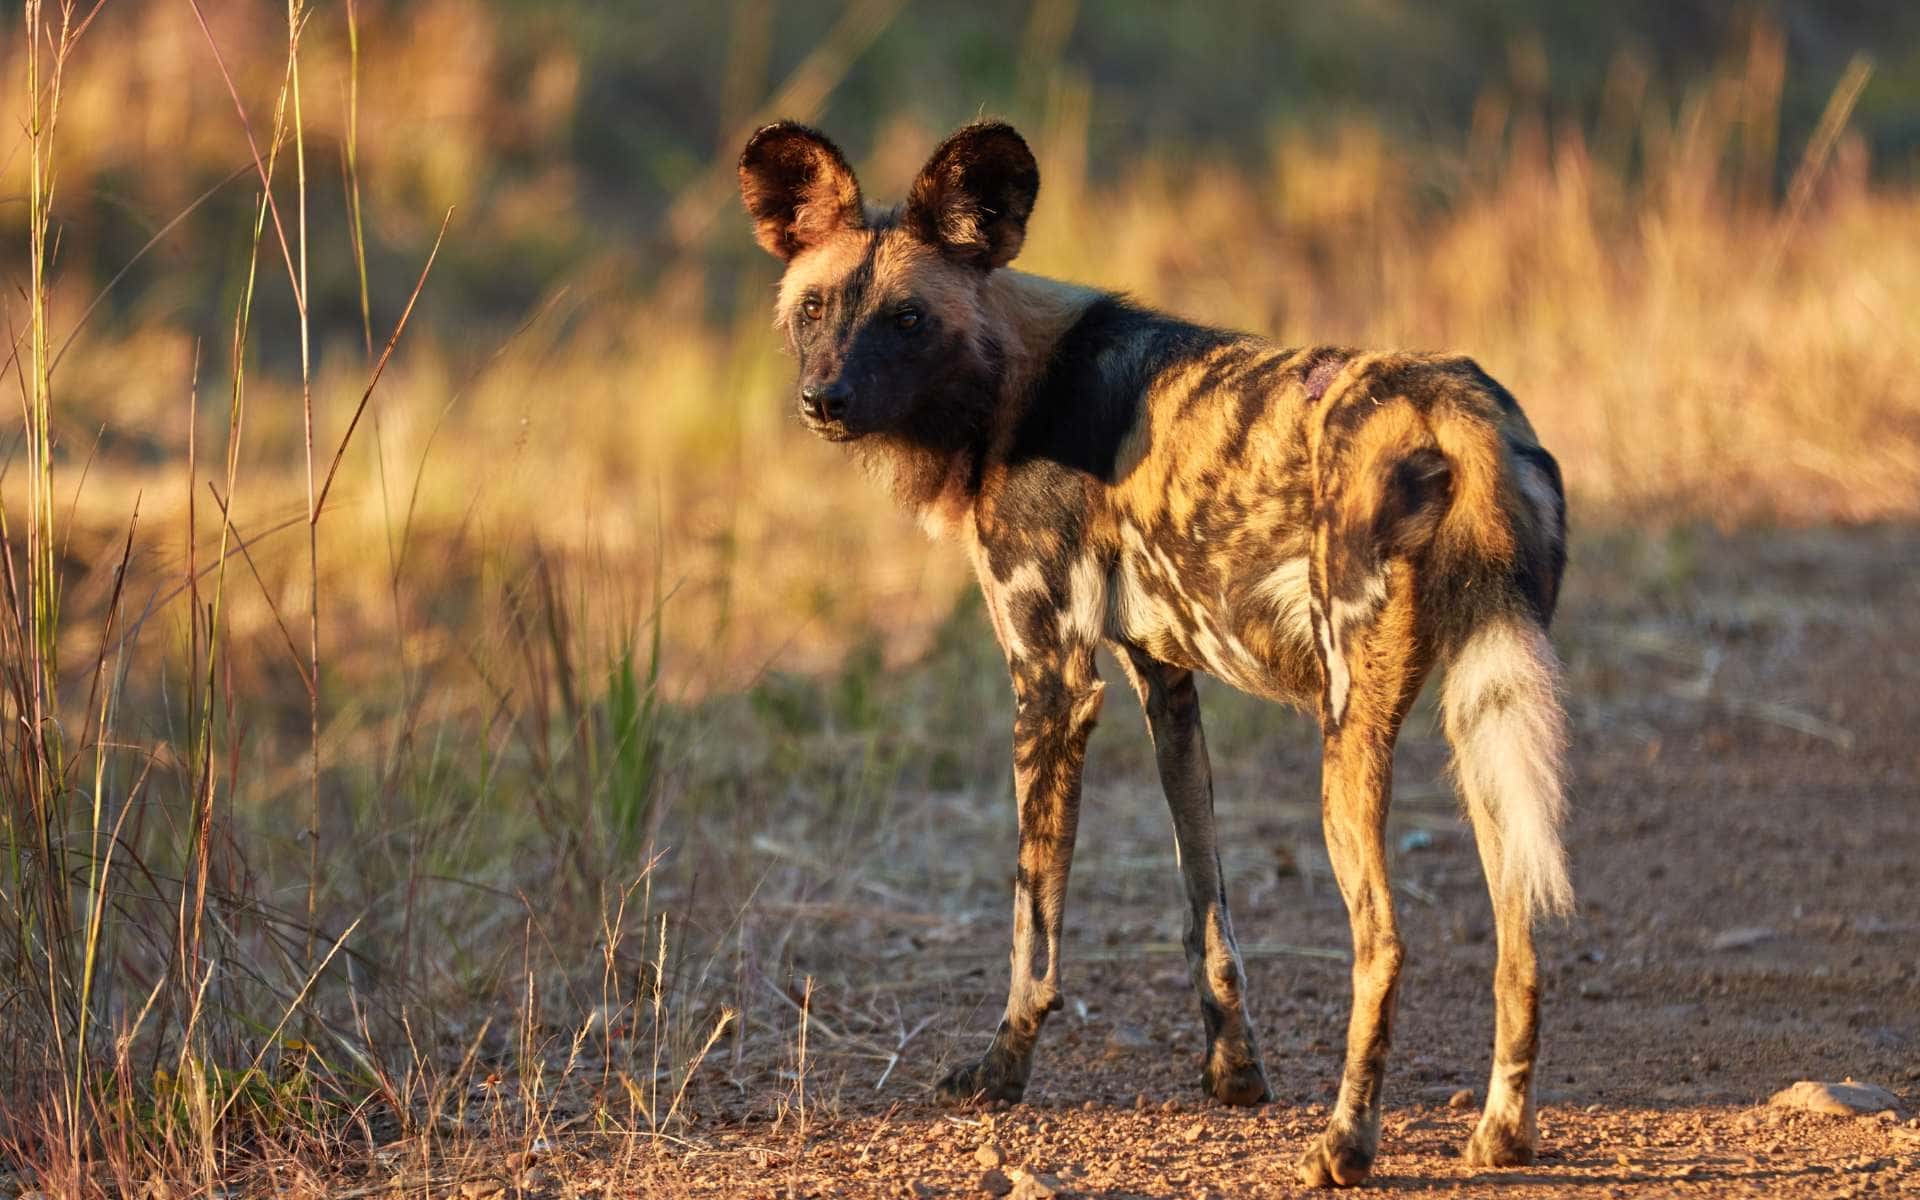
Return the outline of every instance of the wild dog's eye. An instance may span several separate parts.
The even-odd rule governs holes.
[[[904,331],[912,331],[918,328],[922,321],[922,315],[917,309],[909,307],[900,310],[896,315],[895,319],[897,327]]]
[[[823,301],[817,296],[809,295],[803,299],[800,306],[803,316],[810,321],[817,321],[822,318],[824,309]]]

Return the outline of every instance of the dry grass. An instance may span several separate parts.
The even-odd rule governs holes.
[[[786,417],[787,365],[767,327],[770,264],[741,275],[682,255],[641,295],[615,265],[563,279],[511,330],[478,346],[429,321],[407,334],[382,377],[378,318],[342,344],[312,345],[310,288],[367,286],[359,207],[427,243],[446,206],[465,202],[488,121],[513,138],[553,137],[571,97],[567,63],[544,64],[526,105],[468,93],[469,77],[365,40],[349,54],[343,15],[289,11],[289,27],[217,17],[205,36],[148,6],[30,64],[23,38],[8,43],[7,103],[47,117],[0,187],[54,206],[103,162],[172,156],[255,188],[223,320],[231,344],[198,343],[186,318],[80,325],[96,298],[34,235],[22,302],[9,299],[28,449],[0,481],[6,519],[5,878],[0,878],[3,1146],[41,1187],[129,1194],[150,1178],[209,1191],[225,1179],[314,1188],[343,1162],[397,1152],[423,1181],[453,1177],[484,1147],[592,1130],[631,1157],[668,1146],[707,1088],[806,1127],[809,1044],[885,1065],[919,1034],[884,1003],[807,1036],[809,972],[847,970],[816,944],[818,922],[939,883],[930,810],[896,811],[897,797],[932,795],[962,806],[1001,790],[1000,683],[957,556],[933,549],[830,449],[805,439]],[[1410,156],[1368,127],[1278,136],[1264,169],[1144,158],[1106,184],[1084,167],[1091,96],[1064,77],[1034,140],[1047,179],[1022,266],[1126,289],[1163,306],[1289,340],[1445,347],[1471,352],[1518,394],[1565,468],[1584,525],[1905,520],[1920,508],[1919,191],[1874,185],[1846,121],[1849,83],[1780,197],[1769,189],[1780,62],[1766,46],[1671,109],[1627,97],[1595,129],[1551,128],[1530,108],[1488,96],[1463,154]],[[447,235],[478,242],[581,219],[553,179],[492,198]],[[899,192],[932,132],[903,128],[885,138],[866,179],[872,195]],[[355,219],[347,228],[308,228],[305,204],[337,146]],[[424,5],[417,37],[484,57],[490,30]],[[461,136],[427,137],[399,113],[465,113]],[[399,316],[406,288],[355,308]]]

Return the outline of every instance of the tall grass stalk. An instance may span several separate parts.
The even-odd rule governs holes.
[[[304,20],[302,0],[287,0],[287,56],[288,87],[293,109],[291,128],[296,164],[297,234],[298,262],[295,285],[300,355],[300,380],[308,512],[307,541],[308,582],[309,802],[306,835],[308,850],[305,960],[312,965],[317,930],[321,856],[320,851],[320,592],[318,540],[319,509],[314,453],[314,408],[312,388],[311,337],[308,303],[309,292],[305,145],[299,70],[299,44]]]
[[[0,771],[8,796],[4,813],[8,850],[8,881],[14,904],[14,954],[22,983],[33,959],[42,975],[46,1030],[52,1037],[52,1059],[63,1082],[56,1111],[42,1118],[64,1134],[66,1159],[77,1158],[85,1104],[85,1074],[106,880],[103,873],[104,814],[97,785],[90,802],[83,846],[71,846],[67,837],[75,797],[67,779],[69,747],[59,708],[61,590],[56,553],[54,408],[48,303],[54,251],[48,240],[57,184],[55,149],[67,59],[98,8],[79,14],[69,0],[52,20],[39,0],[24,5],[28,231],[27,348],[22,372],[17,331],[12,339],[25,423],[27,487],[24,580],[16,573],[12,526],[0,501],[0,548],[6,571],[5,681],[14,710],[6,736],[14,745]],[[71,879],[76,858],[84,860],[86,883],[76,929]],[[109,700],[95,673],[100,702]]]
[[[345,14],[349,51],[349,60],[346,102],[346,134],[341,144],[343,182],[346,198],[352,249],[356,271],[364,350],[368,359],[372,359],[371,320],[358,156],[360,101],[360,56],[359,27],[356,0],[346,0]]]

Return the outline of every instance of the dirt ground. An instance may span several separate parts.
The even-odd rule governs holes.
[[[1408,954],[1374,1187],[1406,1194],[1830,1196],[1920,1192],[1920,754],[1912,695],[1920,679],[1920,532],[1881,530],[1692,537],[1593,550],[1572,577],[1556,636],[1569,663],[1576,783],[1569,841],[1580,897],[1578,917],[1541,936],[1545,978],[1540,1161],[1527,1169],[1471,1171],[1459,1157],[1483,1096],[1492,1029],[1489,918],[1476,855],[1440,774],[1445,751],[1428,711],[1415,712],[1397,770],[1395,879]],[[1295,1195],[1293,1160],[1322,1124],[1335,1082],[1347,1005],[1345,917],[1319,845],[1313,749],[1299,719],[1228,703],[1216,689],[1211,728],[1225,863],[1274,1102],[1248,1111],[1216,1107],[1199,1092],[1201,1025],[1178,950],[1180,910],[1166,818],[1150,776],[1101,762],[1100,743],[1140,738],[1137,712],[1112,702],[1096,737],[1068,915],[1066,1007],[1046,1028],[1026,1103],[992,1112],[938,1110],[929,1089],[947,1067],[984,1046],[1004,994],[1012,813],[959,798],[929,797],[908,837],[935,838],[954,865],[951,878],[895,879],[877,864],[865,908],[821,910],[809,945],[838,957],[816,978],[805,1079],[780,1101],[703,1085],[699,1118],[671,1149],[634,1155],[560,1148],[534,1190],[737,1196],[967,1196],[992,1194],[1016,1166],[1052,1175],[1064,1193],[1101,1198]],[[1877,1082],[1903,1100],[1898,1118],[1825,1116],[1765,1107],[1769,1095],[1799,1079]]]

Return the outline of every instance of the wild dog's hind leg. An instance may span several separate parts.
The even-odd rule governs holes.
[[[1512,1166],[1533,1162],[1538,1138],[1532,1087],[1538,1045],[1539,983],[1532,924],[1535,911],[1565,912],[1573,901],[1557,830],[1564,813],[1561,760],[1565,741],[1564,718],[1557,696],[1558,665],[1542,626],[1529,615],[1513,613],[1490,618],[1456,651],[1448,665],[1443,697],[1447,735],[1455,750],[1455,773],[1473,825],[1492,899],[1497,941],[1494,1062],[1482,1117],[1466,1149],[1467,1161],[1477,1166]]]
[[[1060,1007],[1059,962],[1065,896],[1075,837],[1086,743],[1099,709],[1103,685],[1095,673],[1091,647],[1041,659],[1016,659],[1012,664],[1017,705],[1014,735],[1014,771],[1019,820],[1011,978],[1005,1014],[986,1053],[977,1062],[954,1071],[938,1085],[937,1095],[948,1102],[1021,1099],[1029,1078],[1033,1050],[1046,1015]]]
[[[1192,672],[1167,666],[1128,646],[1120,658],[1145,710],[1176,838],[1176,852],[1188,902],[1184,944],[1190,976],[1198,995],[1209,1045],[1201,1085],[1224,1104],[1251,1105],[1271,1099],[1245,999],[1246,978],[1232,927],[1217,850],[1211,775]]]
[[[1538,1139],[1532,1084],[1533,1068],[1538,1049],[1539,983],[1530,912],[1524,899],[1500,888],[1503,864],[1497,836],[1492,836],[1480,805],[1470,807],[1493,900],[1497,946],[1494,1061],[1482,1116],[1464,1154],[1470,1165],[1500,1167],[1533,1163]]]
[[[1390,797],[1393,746],[1403,716],[1421,681],[1412,617],[1411,589],[1403,585],[1387,598],[1361,607],[1338,603],[1315,613],[1316,624],[1335,622],[1334,632],[1320,639],[1330,658],[1327,693],[1323,698],[1323,828],[1332,867],[1349,915],[1353,945],[1352,1003],[1343,1071],[1335,1106],[1324,1131],[1300,1158],[1301,1180],[1311,1186],[1356,1185],[1369,1175],[1378,1152],[1383,1082],[1403,954],[1390,891],[1384,832]]]

